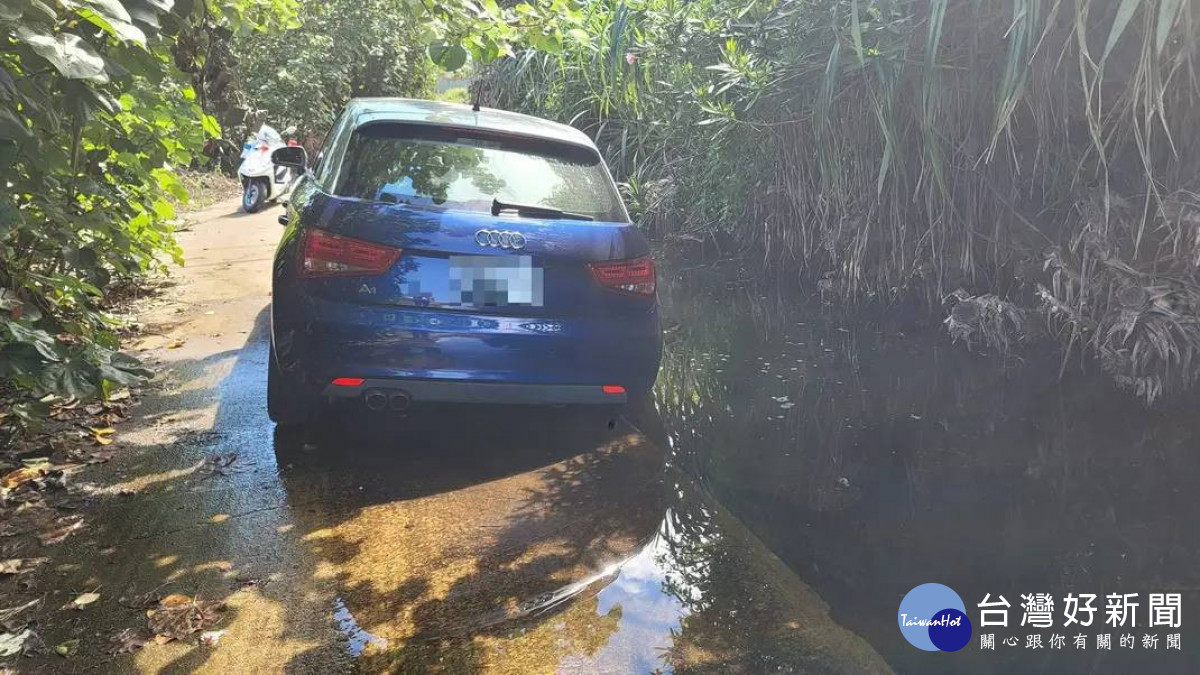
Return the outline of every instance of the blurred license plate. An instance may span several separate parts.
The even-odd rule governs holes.
[[[535,265],[531,256],[449,256],[449,277],[450,303],[464,306],[489,307],[522,306],[543,307],[543,269]]]

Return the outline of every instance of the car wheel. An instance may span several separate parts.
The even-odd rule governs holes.
[[[267,383],[267,404],[269,418],[278,425],[292,427],[301,425],[306,421],[312,405],[295,388],[286,378],[285,374],[280,370],[272,353],[268,356],[269,360]]]
[[[268,186],[263,179],[253,178],[247,180],[244,189],[242,201],[243,208],[246,213],[254,213],[260,210],[267,200],[268,192]]]

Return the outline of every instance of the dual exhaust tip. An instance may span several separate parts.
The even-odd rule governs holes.
[[[410,395],[404,391],[397,391],[389,392],[379,389],[373,389],[367,391],[363,396],[364,405],[371,411],[380,412],[389,409],[394,412],[406,412],[410,407],[412,400]]]

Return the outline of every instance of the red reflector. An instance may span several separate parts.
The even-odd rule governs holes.
[[[361,386],[364,382],[364,378],[340,377],[332,380],[331,384],[335,386],[356,387]]]
[[[656,287],[656,271],[654,262],[649,256],[628,260],[592,263],[589,265],[593,277],[604,287],[632,294],[647,296],[654,295]]]
[[[625,387],[618,385],[603,385],[602,388],[603,393],[613,395],[618,394],[622,394],[626,393]]]
[[[303,276],[370,275],[381,274],[391,267],[401,255],[400,249],[336,235],[317,229],[307,231],[303,248],[302,271]]]

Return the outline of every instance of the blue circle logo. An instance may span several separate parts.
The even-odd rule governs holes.
[[[972,627],[963,602],[956,592],[944,585],[935,583],[926,583],[913,588],[903,599],[899,607],[898,621],[902,634],[913,646],[926,651],[944,651],[951,652],[960,650],[971,640]]]

